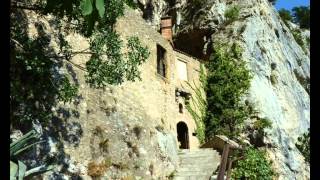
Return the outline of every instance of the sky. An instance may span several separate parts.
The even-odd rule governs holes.
[[[277,0],[276,4],[275,5],[276,9],[278,10],[282,8],[290,10],[294,7],[297,6],[306,6],[310,5],[310,0]]]

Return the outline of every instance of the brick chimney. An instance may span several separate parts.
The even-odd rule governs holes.
[[[171,16],[165,16],[161,18],[161,25],[160,27],[162,36],[166,39],[173,45],[172,36],[172,21]]]

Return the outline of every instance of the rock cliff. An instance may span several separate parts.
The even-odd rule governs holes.
[[[159,17],[163,15],[172,15],[176,23],[175,36],[175,42],[176,48],[187,51],[194,55],[206,59],[210,53],[210,45],[220,41],[229,42],[238,41],[244,50],[244,58],[253,74],[254,75],[249,93],[245,98],[254,103],[261,116],[270,119],[273,124],[272,129],[268,130],[266,141],[271,146],[268,150],[271,159],[273,160],[275,167],[279,174],[279,179],[309,179],[309,165],[304,161],[302,156],[294,145],[298,136],[305,132],[310,126],[310,119],[309,115],[310,109],[309,87],[310,67],[309,51],[303,50],[295,40],[288,27],[281,20],[273,5],[266,0],[243,0],[239,1],[233,0],[214,0],[204,1],[196,6],[191,6],[193,2],[184,0],[173,2],[152,0],[154,1],[149,1],[149,6],[155,7],[150,15],[147,19],[149,23],[155,26],[159,23]],[[226,24],[224,14],[227,9],[234,6],[240,7],[240,12],[239,19],[229,24]],[[305,37],[309,37],[309,32],[304,30],[302,34]],[[291,28],[296,26],[290,23]],[[192,44],[188,48],[187,44]]]

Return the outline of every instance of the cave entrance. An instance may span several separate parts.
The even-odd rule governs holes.
[[[189,149],[189,143],[188,128],[186,124],[187,123],[185,123],[181,121],[177,124],[177,132],[178,136],[177,136],[179,144],[180,142],[179,148],[182,149]]]

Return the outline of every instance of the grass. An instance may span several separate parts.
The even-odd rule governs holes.
[[[234,6],[226,10],[224,15],[226,19],[226,24],[229,24],[233,22],[239,18],[240,11],[240,7],[238,6]]]

